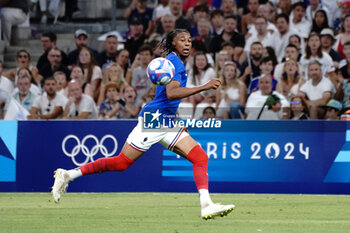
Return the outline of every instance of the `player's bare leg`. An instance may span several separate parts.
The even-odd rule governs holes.
[[[84,175],[99,173],[107,171],[124,171],[129,167],[144,153],[134,149],[126,142],[125,143],[120,154],[117,156],[106,158],[101,158],[95,161],[74,169],[69,170],[61,169],[61,168],[56,170],[54,176],[55,180],[53,185],[52,190],[53,197],[55,202],[58,203],[62,194],[66,191],[69,183],[75,179]]]
[[[206,220],[214,218],[218,216],[223,217],[232,212],[235,207],[234,205],[224,205],[213,203],[210,197],[208,189],[208,175],[207,170],[208,156],[204,151],[198,144],[191,136],[187,136],[177,143],[174,149],[174,152],[184,157],[193,163],[193,172],[194,180],[196,184],[200,197],[201,210],[201,214],[202,218]]]

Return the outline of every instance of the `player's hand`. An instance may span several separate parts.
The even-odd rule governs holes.
[[[213,79],[211,80],[204,85],[204,89],[205,88],[204,90],[217,89],[221,84],[221,81],[218,79]]]

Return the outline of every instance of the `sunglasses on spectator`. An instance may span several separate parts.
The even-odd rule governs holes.
[[[300,101],[296,100],[298,101],[292,101],[289,103],[294,104],[300,104],[302,102]]]

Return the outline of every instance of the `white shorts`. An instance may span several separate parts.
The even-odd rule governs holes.
[[[187,129],[182,127],[168,128],[163,128],[155,130],[156,129],[149,130],[143,128],[143,117],[138,117],[138,123],[129,135],[127,139],[127,143],[136,150],[141,152],[145,152],[154,144],[158,142],[168,149],[172,151],[178,142],[182,139],[189,135],[186,130]]]

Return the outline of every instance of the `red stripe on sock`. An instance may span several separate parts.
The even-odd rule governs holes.
[[[207,170],[208,172],[208,157],[204,150],[198,145],[196,145],[196,146],[192,148],[192,150],[188,153],[187,158],[193,165],[193,173],[194,181],[198,190],[201,189],[208,189],[208,181],[209,183],[208,175]]]

